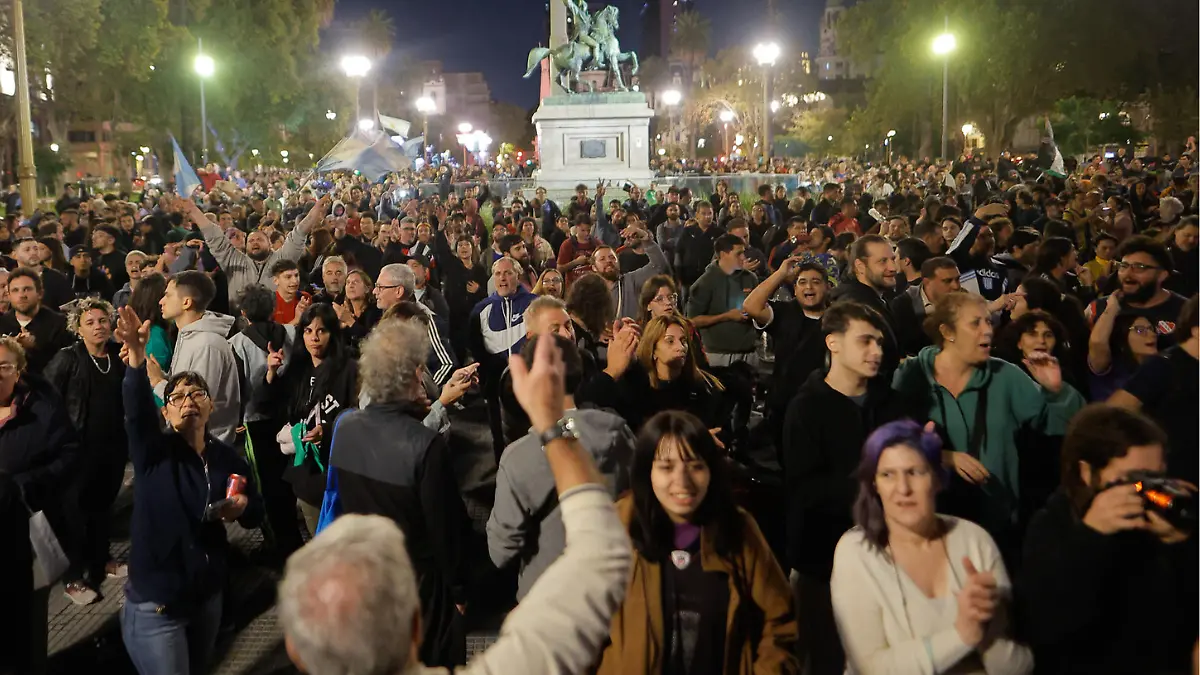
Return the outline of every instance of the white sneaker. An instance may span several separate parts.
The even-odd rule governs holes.
[[[99,594],[82,582],[72,582],[67,584],[64,591],[64,595],[76,605],[81,606],[90,605],[98,600]]]

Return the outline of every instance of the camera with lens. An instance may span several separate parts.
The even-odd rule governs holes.
[[[1132,484],[1142,498],[1146,508],[1155,512],[1179,530],[1195,531],[1197,522],[1196,494],[1182,481],[1168,477],[1160,473],[1145,471],[1137,471],[1129,474],[1123,483]]]

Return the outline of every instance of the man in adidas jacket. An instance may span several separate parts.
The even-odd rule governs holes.
[[[496,288],[495,292],[474,307],[471,314],[470,347],[475,359],[481,364],[479,373],[487,405],[497,462],[505,446],[500,410],[500,383],[510,355],[519,353],[526,336],[524,312],[536,296],[523,288],[520,283],[515,261],[508,257],[497,260],[493,265],[492,278]]]

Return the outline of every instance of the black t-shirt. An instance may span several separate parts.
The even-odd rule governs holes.
[[[88,392],[87,415],[83,437],[89,441],[96,439],[112,439],[120,437],[124,434],[123,420],[124,416],[121,401],[122,378],[123,372],[115,358],[111,356],[94,359],[89,356],[87,361],[80,365],[88,380]]]
[[[649,258],[647,254],[637,252],[630,248],[623,246],[617,255],[621,272],[626,273],[634,271],[643,267],[649,263]]]
[[[1155,327],[1158,337],[1158,348],[1163,351],[1175,344],[1174,335],[1175,327],[1187,299],[1175,293],[1169,293],[1166,301],[1150,307],[1135,307],[1123,302],[1119,313],[1123,316],[1142,316],[1147,318]],[[1107,297],[1096,300],[1087,307],[1087,318],[1093,325],[1097,317],[1101,316],[1107,304]]]
[[[698,538],[693,544],[685,549],[673,551],[662,564],[663,647],[664,651],[662,675],[718,675],[723,673],[724,648],[729,600],[728,578],[724,573],[704,571],[701,564],[700,543]]]
[[[776,300],[769,303],[773,313],[772,321],[763,330],[773,337],[775,358],[767,406],[782,412],[812,371],[823,366],[825,347],[820,328],[820,320],[807,317],[798,302]]]
[[[1200,403],[1200,363],[1179,346],[1174,346],[1159,354],[1147,358],[1125,385],[1124,389],[1142,402],[1144,410],[1166,431],[1169,443],[1168,454],[1168,470],[1171,475],[1196,483],[1200,478],[1200,456],[1196,450],[1200,445],[1200,429],[1195,420]]]

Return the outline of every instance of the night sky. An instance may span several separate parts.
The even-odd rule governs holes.
[[[352,21],[376,7],[391,13],[397,28],[396,50],[419,60],[442,60],[447,72],[482,71],[495,100],[531,107],[537,103],[538,77],[522,80],[528,51],[537,44],[546,42],[544,12],[545,0],[337,0],[335,22]],[[712,20],[713,51],[741,44],[749,49],[767,27],[760,18],[766,9],[767,0],[696,0],[697,9]],[[797,48],[809,51],[815,58],[818,42],[818,23],[826,0],[776,0],[786,19],[776,38],[786,51]],[[621,28],[618,35],[623,50],[640,50],[641,30],[638,20],[643,0],[610,0],[621,9]]]

